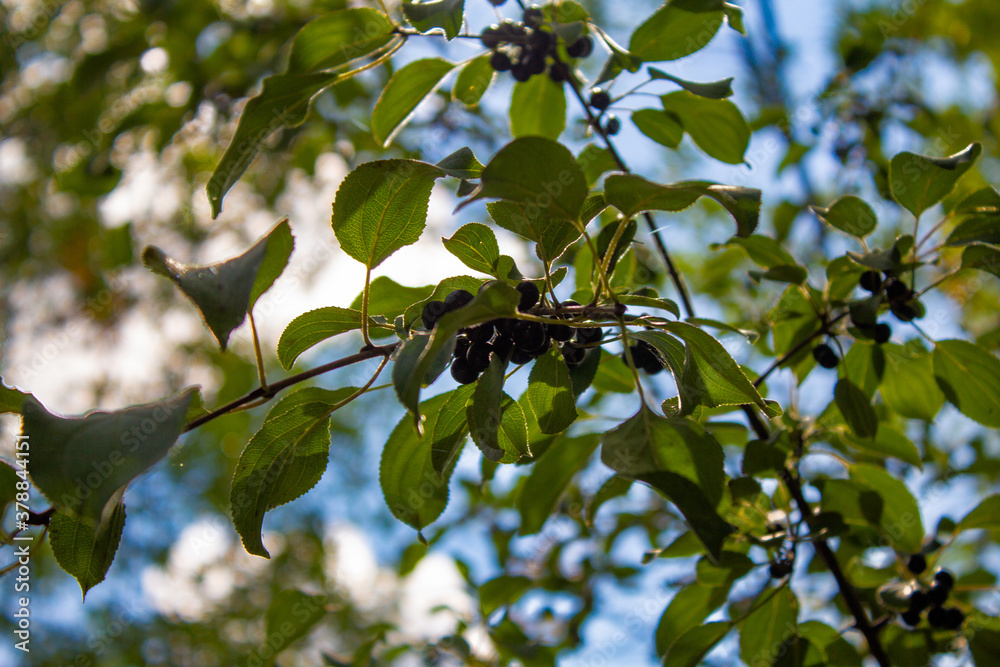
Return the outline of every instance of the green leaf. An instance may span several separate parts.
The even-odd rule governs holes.
[[[257,271],[249,299],[248,312],[252,309],[260,297],[270,288],[286,267],[294,246],[294,240],[286,217],[266,235],[264,242],[266,247],[263,258]]]
[[[981,244],[976,243],[966,247],[962,255],[962,269],[970,268],[984,271],[1000,277],[1000,248],[994,246]]]
[[[268,655],[275,655],[289,647],[292,643],[308,634],[311,628],[326,615],[326,595],[310,595],[295,589],[276,591],[266,612],[266,631]]]
[[[944,340],[936,343],[933,353],[933,364],[935,379],[948,401],[955,405],[963,414],[981,424],[995,428],[1000,427],[1000,360],[978,345],[963,340]]]
[[[396,71],[387,83],[374,107],[371,124],[372,133],[376,141],[385,148],[396,134],[408,121],[419,104],[438,87],[445,76],[454,69],[455,64],[439,58],[428,58],[415,61]]]
[[[883,346],[856,341],[850,348],[839,365],[838,370],[841,377],[848,379],[861,390],[868,399],[872,399],[883,377],[886,364],[886,356]]]
[[[704,98],[687,91],[677,91],[660,97],[664,111],[675,115],[697,146],[710,156],[728,164],[742,164],[750,139],[751,131],[749,125],[737,106],[728,100],[718,100]]]
[[[60,508],[49,519],[49,540],[53,555],[62,569],[78,580],[84,599],[89,590],[104,580],[118,547],[126,518],[125,507],[117,498],[114,503],[109,503],[106,516],[99,520],[89,517],[79,516]]]
[[[432,371],[450,356],[455,336],[459,329],[471,326],[497,318],[516,316],[516,307],[520,299],[520,293],[512,287],[501,282],[490,284],[475,296],[472,302],[461,308],[446,314],[438,321],[430,336],[415,336],[409,340],[420,338],[428,340],[417,345],[404,343],[402,347],[415,350],[407,355],[404,363],[403,348],[399,351],[393,370],[393,380],[400,400],[414,416],[415,423],[419,423],[420,415],[417,403],[421,386]]]
[[[705,83],[692,82],[681,79],[656,68],[648,67],[650,78],[654,80],[659,79],[670,81],[679,85],[684,89],[696,95],[711,99],[724,99],[733,95],[732,85],[733,77],[713,82]]]
[[[466,413],[470,432],[474,443],[479,447],[485,458],[491,461],[502,462],[509,450],[502,447],[500,441],[500,433],[503,428],[503,417],[505,410],[513,401],[503,392],[504,374],[507,364],[495,355],[491,355],[491,363],[478,380]],[[527,441],[527,428],[524,424],[522,415],[521,426],[523,433],[515,433],[515,438],[524,444],[525,450]],[[515,451],[507,460],[520,458]]]
[[[875,527],[885,539],[898,550],[905,553],[913,553],[920,550],[924,536],[919,508],[914,498],[904,483],[881,468],[867,464],[855,464],[849,469],[850,480],[834,479],[816,481],[822,493],[821,507],[823,512],[837,512],[846,524]]]
[[[974,243],[982,243],[994,245],[1000,244],[1000,209],[992,208],[984,211],[966,215],[950,234],[947,239],[946,246],[962,246]]]
[[[755,404],[761,408],[765,407],[763,399],[741,368],[721,344],[714,337],[695,326],[682,322],[670,322],[663,325],[664,330],[684,340],[686,344],[686,354],[683,375],[679,383],[685,385],[685,395],[697,400],[696,405],[711,407],[730,405]],[[682,405],[685,415],[694,406]],[[637,332],[634,336],[640,338],[651,332]]]
[[[803,667],[862,667],[862,660],[856,648],[845,639],[838,630],[818,621],[806,621],[798,625],[797,632],[800,637],[808,641],[810,645],[803,662]]]
[[[616,297],[621,304],[637,306],[641,308],[649,308],[666,310],[676,317],[680,317],[680,312],[679,307],[673,300],[647,296],[631,294],[623,294]]]
[[[662,185],[651,182],[638,175],[610,175],[605,182],[605,196],[609,204],[619,209],[628,218],[639,212],[650,210],[681,211],[692,205],[701,196],[710,197],[722,205],[733,217],[737,224],[737,236],[744,237],[751,235],[758,223],[761,203],[761,191],[756,189],[721,185],[705,181],[691,181]]]
[[[865,393],[850,380],[845,378],[838,381],[834,392],[836,404],[854,434],[861,438],[875,438],[879,426],[878,416],[871,404],[870,399]]]
[[[257,152],[267,138],[278,129],[297,126],[305,120],[311,99],[323,89],[341,78],[338,73],[313,73],[270,76],[264,79],[261,92],[247,102],[242,112],[235,132],[223,156],[210,177],[206,188],[212,208],[212,217],[216,219],[222,210],[223,198],[250,165]]]
[[[933,421],[945,401],[945,397],[935,381],[934,366],[931,355],[920,343],[903,345],[882,344],[888,368],[881,378],[880,391],[883,400],[888,407],[904,417]]]
[[[536,359],[530,372],[527,393],[529,402],[543,433],[552,434],[560,433],[576,420],[577,412],[570,374],[562,355],[556,346],[552,346],[547,352]]]
[[[727,241],[725,245],[739,247],[744,250],[749,258],[757,264],[765,268],[770,268],[788,266],[799,266],[792,255],[777,241],[769,237],[758,234],[754,234],[744,238],[734,237]]]
[[[588,187],[595,185],[602,175],[609,171],[615,171],[620,168],[609,150],[594,144],[588,144],[580,153],[577,158],[578,165],[584,173]]]
[[[484,283],[483,279],[470,276],[455,276],[443,279],[438,285],[421,288],[428,290],[425,296],[406,307],[403,316],[407,329],[411,328],[415,323],[420,321],[423,307],[431,300],[442,300],[452,291],[459,289],[464,289],[474,294],[481,288]],[[351,307],[359,307],[360,301],[356,300],[356,304]]]
[[[22,432],[31,442],[31,458],[30,473],[35,486],[58,508],[74,512],[86,518],[96,520],[105,515],[110,501],[121,494],[130,482],[165,456],[183,431],[185,414],[196,391],[193,387],[168,400],[133,406],[113,412],[92,411],[83,416],[66,418],[51,414],[31,395],[24,399]]]
[[[563,437],[557,438],[542,457],[534,465],[532,471],[521,490],[517,502],[517,507],[521,517],[521,524],[518,532],[521,536],[536,534],[541,530],[546,521],[553,513],[560,497],[576,473],[585,466],[599,442],[598,434],[588,434],[583,436],[573,438]]]
[[[362,321],[360,311],[336,307],[326,307],[307,312],[294,318],[282,333],[277,346],[278,359],[285,369],[290,369],[298,356],[311,347],[331,337],[350,331],[360,329]],[[370,327],[376,324],[370,319]]]
[[[587,502],[585,514],[585,522],[588,527],[593,527],[597,512],[603,504],[612,499],[627,494],[633,484],[633,480],[616,474],[606,480],[594,495]]]
[[[433,334],[418,332],[400,343],[393,357],[392,379],[394,388],[401,403],[417,416],[420,389],[433,383],[450,362],[456,340],[452,335],[428,357],[424,361],[432,342]]]
[[[407,312],[410,307],[420,302],[422,307],[422,301],[430,299],[436,287],[432,285],[417,287],[410,287],[399,284],[387,276],[380,276],[371,281],[369,288],[369,316],[382,316],[388,321],[392,321],[397,317]],[[360,311],[362,305],[363,291],[351,303],[350,310]],[[374,336],[391,335],[388,331],[377,329],[369,333]],[[478,290],[478,282],[474,287]]]
[[[799,604],[793,592],[787,586],[772,595],[770,590],[766,590],[760,595],[771,597],[740,623],[740,656],[747,665],[770,665],[787,650],[787,643],[795,634],[796,630]]]
[[[629,45],[629,52],[643,61],[649,62],[675,60],[695,52],[706,46],[721,26],[723,19],[723,0],[670,0],[639,26],[632,34]]]
[[[467,407],[471,401],[476,385],[470,384],[461,386],[445,394],[446,398],[438,413],[434,427],[431,433],[432,441],[431,448],[433,470],[440,474],[457,461],[469,433],[467,414]]]
[[[666,656],[672,653],[675,645],[679,644],[682,638],[695,629],[717,608],[726,601],[732,581],[720,586],[712,586],[697,582],[688,585],[678,591],[662,614],[655,632],[655,643],[657,654]],[[664,660],[664,664],[673,664]]]
[[[534,586],[534,582],[529,578],[524,576],[502,575],[482,584],[479,588],[479,599],[483,617],[486,618],[502,606],[513,604],[526,592]]]
[[[588,187],[583,173],[570,151],[563,145],[545,137],[520,137],[509,143],[497,153],[481,173],[481,184],[459,208],[479,199],[486,198],[508,200],[520,205],[528,219],[533,221],[544,217],[575,221],[588,194]]]
[[[632,112],[632,121],[643,134],[654,141],[670,148],[676,148],[683,138],[684,129],[675,116],[662,110],[647,108]]]
[[[636,415],[603,436],[601,458],[603,463],[623,476],[644,482],[663,494],[675,504],[713,557],[718,557],[724,540],[733,528],[718,515],[716,508],[721,500],[724,488],[723,455],[721,447],[712,437],[692,422],[667,419],[654,414],[644,405]]]
[[[994,494],[982,500],[976,508],[975,508],[960,521],[954,532],[956,533],[973,529],[992,529],[1000,527],[1000,494]]]
[[[731,622],[713,622],[693,627],[677,638],[663,656],[663,664],[678,667],[695,667],[701,664],[704,656],[723,640],[732,628]]]
[[[418,240],[425,226],[430,193],[435,180],[444,174],[437,166],[413,160],[391,159],[363,163],[348,174],[339,187],[333,206],[332,226],[342,249],[349,255],[370,269],[374,268],[397,250]]]
[[[539,136],[557,140],[566,126],[566,102],[563,84],[557,84],[547,76],[532,76],[527,82],[515,82],[511,98],[509,112],[512,137]]]
[[[974,142],[960,152],[945,158],[937,158],[903,152],[895,156],[891,161],[889,171],[889,183],[892,196],[902,206],[918,217],[926,210],[933,206],[950,193],[961,176],[971,168],[982,152],[982,145],[978,142]]]
[[[451,238],[442,240],[445,248],[471,269],[487,274],[496,276],[496,266],[499,259],[499,249],[495,235],[491,228],[483,224],[477,223],[468,223],[457,230]]]
[[[444,510],[448,501],[448,482],[454,467],[454,462],[441,474],[435,471],[432,461],[432,437],[421,437],[413,420],[405,415],[391,433],[382,454],[380,469],[380,483],[386,502],[392,513],[397,519],[418,530],[432,523]],[[428,416],[424,426],[427,433],[434,433],[440,409],[451,397],[448,392],[434,397],[422,403],[420,409]]]
[[[470,61],[460,70],[452,91],[453,99],[458,100],[468,107],[473,107],[477,105],[492,83],[496,74],[490,62],[490,54],[486,54]]]
[[[289,59],[288,74],[305,74],[335,68],[369,54],[388,43],[392,37],[394,26],[390,18],[382,12],[368,8],[352,8],[331,12],[306,24],[295,36]]]
[[[914,443],[910,440],[899,430],[885,423],[880,423],[875,439],[853,437],[852,435],[846,435],[845,440],[851,447],[882,459],[886,457],[893,457],[919,468],[923,467],[919,451]]]
[[[225,351],[231,332],[241,325],[250,309],[262,293],[268,289],[284,268],[291,250],[291,236],[286,219],[261,238],[254,246],[240,256],[210,265],[187,265],[169,258],[157,246],[148,246],[143,253],[143,263],[152,271],[168,278],[197,306],[220,345]]]
[[[464,0],[407,0],[402,3],[403,12],[409,22],[421,32],[426,33],[436,28],[442,28],[448,40],[454,39],[460,31],[464,21]]]
[[[467,147],[463,147],[450,154],[437,163],[436,166],[449,176],[462,179],[475,179],[479,178],[484,167],[475,156],[471,149]]]
[[[544,262],[553,262],[560,257],[567,247],[577,240],[581,235],[580,227],[566,219],[556,219],[543,216],[528,216],[529,207],[506,201],[488,203],[487,208],[494,221],[501,227],[536,242],[535,254]]]
[[[11,413],[20,414],[22,407],[22,403],[30,395],[15,388],[9,387],[3,383],[2,377],[0,377],[0,414],[5,413]]]
[[[877,225],[877,218],[872,208],[863,200],[855,196],[847,195],[839,198],[826,208],[814,206],[810,207],[811,211],[824,222],[841,231],[858,238],[863,238],[873,232]]]
[[[265,513],[270,509],[289,502],[304,494],[318,482],[327,466],[330,442],[330,416],[338,403],[356,391],[352,386],[331,391],[309,386],[285,396],[272,407],[258,432],[252,437],[241,455],[234,473],[230,496],[233,523],[248,553],[268,558],[269,554],[261,542],[261,531]]]
[[[1000,658],[1000,631],[985,628],[978,630],[970,636],[968,641],[973,663],[977,665],[987,665],[996,663]]]

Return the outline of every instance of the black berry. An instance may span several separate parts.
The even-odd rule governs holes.
[[[518,39],[527,33],[525,26],[510,19],[508,19],[501,22],[500,26],[496,26],[501,36],[508,38],[504,41],[511,41],[511,38]]]
[[[490,4],[491,4],[496,7],[503,6],[501,5],[505,4],[506,0],[489,0]]]
[[[935,583],[946,588],[950,591],[954,584],[955,580],[953,574],[947,570],[939,568],[935,571],[934,578]]]
[[[911,627],[915,627],[920,623],[921,617],[921,613],[916,611],[908,610],[901,615],[901,619],[905,623]]]
[[[577,58],[585,58],[591,54],[594,47],[592,38],[588,36],[582,36],[567,47],[567,52],[570,57]]]
[[[619,118],[613,114],[608,117],[605,127],[605,134],[612,136],[618,134],[621,128],[621,122]]]
[[[536,27],[542,24],[545,19],[543,10],[539,7],[534,6],[524,10],[522,20],[524,24],[530,27]]]
[[[882,286],[882,279],[881,274],[877,271],[867,271],[860,276],[859,284],[862,289],[872,293],[876,293],[880,291]]]
[[[433,329],[439,319],[446,311],[445,305],[442,301],[434,300],[425,304],[422,310],[421,318],[425,328],[429,330]]]
[[[599,328],[577,328],[575,336],[576,342],[582,345],[588,345],[597,343],[601,341],[603,337],[603,330]]]
[[[454,380],[461,384],[469,384],[477,380],[478,374],[467,362],[464,358],[457,358],[452,362],[450,371]]]
[[[467,351],[470,346],[471,342],[466,336],[457,336],[453,356],[457,358],[465,356]]]
[[[939,606],[944,603],[947,599],[951,590],[950,587],[941,585],[939,582],[935,581],[927,592],[928,600],[931,605]]]
[[[537,54],[533,52],[529,52],[522,58],[521,63],[526,69],[530,77],[531,76],[544,73],[546,69],[546,65],[545,56]]]
[[[555,83],[559,84],[565,82],[569,77],[569,69],[567,65],[559,60],[555,60],[549,67],[548,72],[550,79]]]
[[[814,358],[819,365],[824,368],[831,369],[835,368],[839,362],[839,358],[829,345],[825,344],[821,344],[812,349]]]
[[[885,323],[878,323],[874,329],[873,337],[876,343],[881,344],[888,342],[891,338],[892,330],[890,325]]]
[[[783,558],[769,564],[769,573],[772,579],[780,579],[785,577],[792,573],[793,567],[792,561]]]
[[[534,358],[530,353],[518,347],[514,347],[510,357],[510,361],[512,364],[519,365],[524,364],[530,361]]]
[[[919,553],[917,553],[910,556],[907,562],[907,569],[914,574],[918,575],[922,573],[926,570],[927,564],[925,556]]]
[[[571,343],[566,343],[561,348],[562,355],[568,367],[572,368],[582,363],[586,354],[586,350]]]
[[[503,336],[497,335],[492,343],[493,351],[501,360],[508,358],[514,346],[513,340],[508,336]]]
[[[913,304],[905,302],[896,302],[891,304],[890,309],[893,315],[902,322],[909,322],[917,318],[919,312]]]
[[[662,371],[663,367],[651,346],[644,341],[640,341],[638,344],[630,346],[629,350],[632,356],[632,360],[636,367],[641,369],[652,375]],[[627,364],[627,359],[623,353],[623,359]]]
[[[544,55],[554,44],[553,34],[544,30],[533,30],[528,37],[528,46],[531,51]]]
[[[887,298],[891,301],[897,301],[906,299],[910,291],[906,284],[899,280],[894,278],[890,278],[886,282],[885,286]]]
[[[514,79],[519,82],[525,82],[529,80],[532,74],[522,62],[518,62],[511,66],[511,74]]]
[[[492,54],[490,61],[491,67],[498,72],[505,72],[510,70],[512,66],[511,60],[508,54],[502,51],[497,51]]]
[[[603,111],[609,107],[611,103],[610,95],[605,91],[601,89],[594,89],[591,94],[589,100],[590,106],[599,111]]]
[[[483,30],[480,36],[480,40],[485,47],[491,49],[495,49],[506,40],[504,40],[504,34],[500,27],[501,26],[493,25]]]
[[[485,370],[490,366],[490,354],[492,351],[492,346],[487,343],[482,344],[474,344],[469,347],[466,353],[466,359],[468,366],[478,374]]]
[[[927,593],[919,589],[912,593],[909,599],[909,606],[908,611],[919,613],[926,609],[931,604]]]
[[[951,630],[959,630],[961,627],[965,619],[964,613],[959,609],[955,607],[952,607],[945,610],[946,615],[943,628]]]
[[[538,288],[533,282],[527,281],[523,281],[515,287],[521,295],[517,308],[518,310],[523,312],[528,310],[537,304],[540,297],[540,293]]]
[[[467,330],[466,334],[469,340],[475,343],[487,343],[493,338],[494,332],[494,326],[492,322],[486,322],[486,323],[478,325]]]
[[[538,322],[526,321],[520,321],[514,326],[513,339],[516,347],[529,353],[533,353],[543,348],[547,340],[547,336],[544,325]]]
[[[460,308],[466,305],[473,300],[474,296],[468,291],[463,289],[459,289],[453,291],[446,296],[444,300],[444,305],[447,312],[451,312]]]
[[[546,328],[550,337],[557,341],[564,342],[570,340],[573,336],[573,332],[572,328],[566,325],[549,324]]]
[[[927,616],[928,621],[931,626],[937,628],[943,628],[946,626],[948,614],[944,608],[940,606],[935,606],[930,609]]]

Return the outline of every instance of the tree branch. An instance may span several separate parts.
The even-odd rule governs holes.
[[[687,289],[679,272],[675,266],[651,214],[647,210],[643,215],[656,246],[657,250],[665,265],[672,281],[679,294],[687,317],[694,317],[694,308]],[[621,171],[628,173],[632,173],[610,138],[601,126],[581,92],[580,83],[571,70],[567,81],[583,109],[589,123],[602,138],[609,152]]]
[[[391,345],[368,347],[353,355],[336,360],[297,374],[271,384],[266,387],[258,387],[245,395],[193,420],[185,426],[183,432],[189,431],[258,399],[269,400],[282,390],[311,378],[333,370],[378,357],[388,357],[397,348],[398,342]]]

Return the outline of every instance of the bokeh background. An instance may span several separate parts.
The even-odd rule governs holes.
[[[213,221],[204,186],[235,127],[240,109],[265,76],[282,70],[290,38],[304,23],[344,1],[0,0],[0,375],[63,415],[150,401],[197,383],[210,406],[238,397],[257,382],[250,333],[244,325],[223,355],[193,308],[169,283],[143,269],[139,255],[149,243],[192,263],[209,263],[240,253],[285,215],[297,240],[289,267],[254,310],[264,349],[270,351],[293,316],[320,306],[350,306],[362,289],[365,269],[338,250],[330,225],[330,206],[342,177],[360,162],[384,155],[369,133],[370,113],[390,71],[377,68],[320,94],[305,125],[278,132],[226,199],[225,212]],[[82,601],[79,588],[42,547],[32,560],[32,653],[25,657],[0,640],[0,665],[197,665],[268,664],[264,613],[277,591],[292,588],[329,595],[328,613],[314,631],[281,654],[281,665],[337,664],[373,646],[378,664],[495,664],[493,637],[534,647],[526,663],[656,665],[652,637],[658,617],[691,567],[690,559],[644,561],[644,554],[678,535],[665,501],[641,487],[605,505],[593,527],[583,525],[579,508],[611,473],[596,461],[574,482],[557,515],[538,536],[518,538],[515,501],[525,468],[483,469],[473,447],[459,460],[448,511],[426,532],[431,548],[391,517],[377,486],[380,449],[402,411],[387,389],[364,397],[337,414],[328,472],[308,495],[268,514],[264,526],[270,561],[245,554],[227,515],[230,481],[236,460],[266,409],[231,414],[182,437],[170,456],[128,488],[128,522],[109,577]],[[843,252],[847,239],[825,233],[807,208],[850,192],[866,199],[880,216],[883,243],[901,216],[884,195],[888,161],[900,149],[947,156],[977,139],[985,145],[978,185],[1000,182],[998,92],[1000,6],[993,0],[830,1],[743,0],[747,37],[725,27],[705,50],[662,68],[687,80],[708,81],[734,76],[735,100],[755,129],[744,165],[733,167],[702,157],[686,140],[676,152],[648,142],[628,121],[629,111],[649,104],[642,93],[663,94],[670,85],[646,86],[612,110],[626,121],[617,142],[635,172],[663,181],[700,178],[764,190],[763,230],[792,244],[803,261]],[[750,328],[775,302],[775,288],[749,282],[742,253],[710,245],[726,241],[729,222],[715,209],[697,207],[659,221],[704,315]],[[920,500],[926,526],[967,509],[978,488],[963,473],[1000,471],[1000,441],[947,408],[938,423],[913,436],[935,440],[936,459],[908,481]],[[388,153],[435,162],[459,147],[470,146],[484,163],[506,140],[509,79],[501,78],[480,106],[469,110],[442,93],[425,103]],[[469,271],[437,241],[467,222],[486,219],[482,204],[454,213],[456,193],[441,183],[434,189],[425,237],[376,269],[404,286],[426,285]],[[933,337],[969,337],[1000,350],[1000,293],[995,285],[973,276],[949,283],[949,292],[929,302],[924,328]],[[658,2],[582,0],[595,21],[621,43]],[[528,575],[539,585],[501,616],[482,606],[475,586],[501,574]],[[990,589],[1000,568],[997,548],[969,543],[964,568],[988,582],[982,608],[1000,613],[1000,595]],[[471,40],[417,39],[394,59],[394,68],[428,53],[462,61],[482,50]],[[831,619],[832,585],[803,572],[794,583],[817,603],[804,609],[805,617]],[[302,369],[357,351],[361,337],[348,335],[313,349],[297,363]],[[794,398],[803,414],[825,407],[833,380],[810,377]],[[635,411],[634,398],[621,396],[596,405],[590,421],[614,423]],[[375,366],[367,364],[324,375],[316,383],[330,387],[363,383]],[[563,140],[577,152],[592,140],[573,101]],[[487,0],[466,0],[470,33],[498,20]],[[0,578],[0,630],[12,638],[13,583]],[[500,229],[501,252],[532,268],[532,249]],[[656,259],[639,245],[639,259],[651,282],[672,297]],[[1,415],[0,456],[10,460],[18,419]],[[755,351],[737,334],[722,339],[739,361],[753,365]],[[733,645],[723,644],[708,661],[725,666],[738,660]],[[779,374],[771,383],[772,394],[788,396],[791,384]],[[600,49],[583,68],[593,78],[606,55]],[[614,95],[642,80],[638,76],[615,83]],[[897,343],[916,335],[898,327]],[[271,355],[272,378],[284,374]]]

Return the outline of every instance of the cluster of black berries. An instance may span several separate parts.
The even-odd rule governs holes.
[[[880,272],[872,270],[863,273],[858,284],[865,290],[877,295],[884,290],[885,296],[889,304],[891,313],[901,322],[909,322],[922,316],[922,308],[913,291],[902,281],[889,272],[885,272],[885,280]],[[882,342],[876,332],[873,336],[877,342]],[[891,333],[888,325],[877,325],[876,329],[882,326]]]
[[[573,329],[567,325],[551,324],[508,318],[501,318],[461,330],[457,337],[451,369],[451,376],[462,385],[472,383],[489,367],[492,354],[517,365],[526,363],[548,351],[553,340],[558,342],[565,361],[571,368],[583,362],[587,346],[600,342],[604,332],[599,328],[578,328],[574,337]],[[430,301],[423,307],[422,320],[426,329],[432,329],[443,314],[467,304],[474,297],[466,290],[454,290],[442,301]],[[521,296],[518,306],[518,311],[527,311],[538,303],[540,296],[537,286],[528,280],[516,286]],[[580,305],[573,302],[566,302],[562,305]]]
[[[909,608],[900,616],[907,625],[913,627],[919,624],[923,611],[929,608],[927,615],[928,622],[931,627],[950,630],[959,630],[965,619],[964,613],[956,607],[944,607],[954,584],[954,577],[950,571],[939,568],[934,575],[934,581],[928,589],[919,588],[912,593],[909,599]],[[908,569],[916,574],[926,568],[926,560],[922,554],[914,554],[908,563]]]
[[[658,373],[664,369],[664,367],[656,353],[652,345],[644,341],[639,341],[628,348],[636,368],[641,369],[651,375]],[[620,358],[628,365],[628,356],[624,351]]]
[[[482,44],[493,51],[490,62],[496,72],[510,71],[515,81],[524,82],[534,75],[547,72],[554,82],[561,83],[569,78],[569,66],[558,58],[558,37],[545,27],[544,11],[537,5],[524,9],[521,22],[507,20],[484,29],[480,37]],[[567,46],[567,54],[573,58],[587,57],[593,51],[593,42],[590,36],[583,35]]]
[[[595,110],[599,112],[597,121],[598,129],[600,129],[600,117],[603,116],[605,110],[610,106],[612,101],[609,93],[599,88],[595,88],[591,93],[589,100],[589,105]],[[603,126],[603,133],[609,136],[615,135],[621,130],[621,122],[618,117],[613,114],[608,114]]]
[[[781,556],[769,564],[769,574],[772,579],[782,579],[791,574],[793,570],[793,560],[787,556]]]

